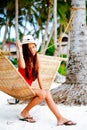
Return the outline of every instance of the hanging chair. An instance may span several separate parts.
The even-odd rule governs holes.
[[[22,100],[27,100],[35,96],[35,94],[33,90],[34,88],[36,88],[34,89],[39,88],[37,80],[31,85],[33,86],[29,86],[29,85],[24,79],[22,76],[10,61],[6,56],[2,55],[0,55],[0,91],[2,91],[7,94],[17,99]],[[41,67],[41,71],[42,83],[44,87],[44,89],[49,89],[55,77],[55,75],[59,67],[61,62],[61,58],[56,57],[52,56],[48,56],[39,54],[40,61]]]

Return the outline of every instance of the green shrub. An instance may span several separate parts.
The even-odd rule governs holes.
[[[58,70],[58,71],[60,74],[65,76],[66,74],[66,69],[67,71],[66,66],[66,61],[62,61]],[[67,55],[65,54],[61,54],[60,57],[67,58]]]
[[[51,40],[48,46],[48,49],[46,51],[46,55],[48,55],[53,56],[55,51],[55,47],[53,41],[54,40]]]
[[[9,59],[16,68],[17,66],[17,58],[12,58],[10,57]]]
[[[64,61],[62,61],[58,70],[58,71],[60,74],[65,76],[66,74],[66,62]]]

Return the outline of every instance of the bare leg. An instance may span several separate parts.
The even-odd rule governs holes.
[[[69,121],[67,119],[62,116],[58,110],[58,109],[54,101],[53,100],[53,99],[49,91],[46,91],[47,95],[46,93],[47,97],[46,95],[46,102],[48,106],[53,113],[56,117],[57,119],[57,123],[58,125],[62,125],[64,122]]]
[[[35,96],[30,102],[23,110],[21,113],[22,116],[24,117],[28,117],[29,116],[29,112],[31,108],[32,108],[36,105],[40,103],[41,101],[45,99],[46,93],[44,90],[34,90],[36,94],[36,98]]]
[[[31,100],[31,101],[24,109],[21,113],[22,116],[24,117],[28,117],[29,116],[29,112],[31,108],[32,108],[36,105],[40,103],[42,100],[46,100],[48,106],[55,116],[56,116],[57,120],[57,125],[62,125],[66,122],[69,121],[69,120],[63,117],[58,110],[56,105],[55,102],[54,102],[52,97],[49,91],[41,90],[33,90],[35,91],[37,96]],[[74,122],[70,121],[71,124]]]

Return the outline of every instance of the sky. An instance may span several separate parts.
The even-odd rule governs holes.
[[[0,31],[0,42],[4,41],[3,40],[5,30],[5,26],[3,26]],[[11,38],[15,38],[15,32],[13,28],[11,30]]]

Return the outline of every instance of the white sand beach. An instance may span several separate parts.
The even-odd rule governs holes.
[[[66,125],[58,126],[56,124],[56,119],[52,113],[46,105],[43,106],[39,105],[38,105],[31,110],[30,112],[31,116],[33,116],[36,121],[35,123],[31,123],[23,121],[20,121],[18,118],[18,116],[23,108],[27,105],[25,104],[23,104],[9,105],[7,101],[8,98],[12,98],[11,97],[4,93],[0,91],[0,130],[87,130],[87,106],[70,106],[60,105],[62,104],[57,105],[58,108],[61,113],[67,118],[71,120],[72,120],[77,123],[75,126],[64,126]]]

